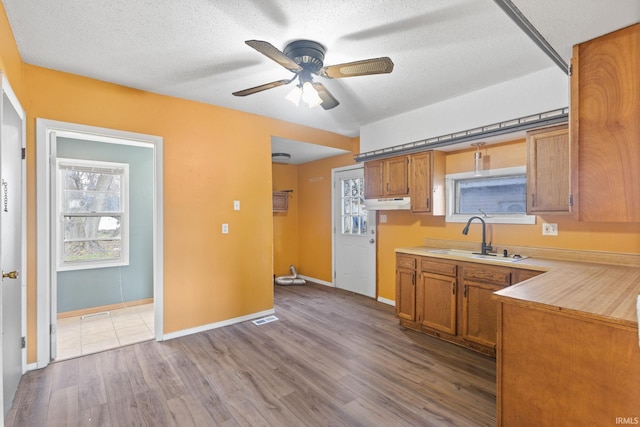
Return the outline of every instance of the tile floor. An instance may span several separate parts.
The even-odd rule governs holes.
[[[153,303],[107,311],[110,313],[96,316],[88,315],[82,320],[81,316],[58,319],[57,346],[57,356],[55,360],[62,360],[102,351],[126,345],[153,339],[154,320],[153,309]]]

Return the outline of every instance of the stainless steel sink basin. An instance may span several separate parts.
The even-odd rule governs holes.
[[[528,258],[527,256],[511,257],[496,256],[486,255],[477,255],[477,254],[472,256],[472,258],[480,259],[484,259],[494,261],[509,263],[517,262],[522,260]]]
[[[433,249],[435,250],[430,250],[427,252],[432,253],[448,255],[465,256],[470,257],[474,256],[474,253],[470,251],[459,250],[453,249]]]
[[[430,253],[448,255],[476,259],[494,261],[508,263],[512,263],[520,261],[529,257],[525,256],[513,257],[508,257],[488,255],[481,255],[481,254],[468,251],[453,249],[436,249],[427,251]]]

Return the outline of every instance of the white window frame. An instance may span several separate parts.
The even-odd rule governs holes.
[[[57,202],[56,211],[58,219],[57,224],[57,271],[69,271],[113,267],[129,265],[129,164],[121,163],[80,159],[56,158],[57,184]],[[76,216],[120,216],[120,236],[121,248],[120,257],[102,260],[80,261],[72,262],[64,260],[64,217],[75,213],[64,212],[63,166],[68,166],[106,171],[122,170],[121,179],[120,212],[97,212],[83,213]]]
[[[342,203],[341,210],[341,234],[352,236],[361,236],[368,237],[368,230],[369,224],[367,223],[364,231],[362,228],[362,221],[367,222],[368,214],[364,201],[364,178],[350,178],[348,179],[340,179],[341,203]],[[352,195],[347,197],[351,199],[358,199],[355,205],[358,209],[357,213],[352,212],[348,213],[345,212],[345,206],[346,198],[344,192],[344,181],[355,181],[359,183],[359,192],[357,196]],[[353,228],[354,224],[352,220],[351,224],[351,232],[345,232],[345,217],[353,218],[358,217],[358,232],[355,234]],[[351,204],[352,210],[355,204]]]
[[[455,214],[456,198],[456,181],[477,178],[479,177],[473,172],[463,172],[465,173],[446,174],[446,222],[465,223],[473,216],[480,216],[488,223],[515,224],[536,224],[536,216],[524,214],[491,214],[483,215],[480,211],[476,214]],[[526,166],[512,167],[488,170],[482,172],[481,177],[494,177],[516,175],[526,175]]]

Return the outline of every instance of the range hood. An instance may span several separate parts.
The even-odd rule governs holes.
[[[368,210],[410,210],[410,197],[396,197],[394,198],[389,198],[367,199],[364,200],[365,206]]]

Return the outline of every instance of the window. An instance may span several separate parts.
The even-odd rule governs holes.
[[[483,172],[481,176],[477,176],[472,173],[449,174],[446,178],[447,186],[447,222],[465,222],[472,216],[479,216],[489,223],[508,223],[535,224],[535,216],[526,214],[526,168],[522,167],[498,169]]]
[[[71,270],[128,265],[128,175],[129,169],[127,164],[58,158],[57,162],[58,214],[58,271]]]
[[[364,178],[357,178],[355,179],[341,179],[342,197],[341,196],[342,205],[342,234],[355,235],[367,235],[367,212],[364,203]]]

